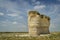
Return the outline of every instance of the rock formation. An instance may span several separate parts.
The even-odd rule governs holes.
[[[43,15],[36,11],[29,11],[28,18],[28,25],[29,31],[29,35],[33,36],[37,36],[41,34],[48,34],[49,32],[50,19],[48,16]]]

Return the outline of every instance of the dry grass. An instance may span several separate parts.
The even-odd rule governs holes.
[[[17,35],[26,34],[28,33],[0,33],[0,40],[60,40],[60,32],[55,32],[53,33],[49,34],[51,35],[45,36],[38,36],[38,37],[26,36],[20,37],[22,36],[15,36]]]

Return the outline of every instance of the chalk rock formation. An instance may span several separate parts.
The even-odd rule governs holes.
[[[38,12],[36,11],[29,11],[28,18],[28,25],[29,31],[29,35],[33,36],[37,36],[41,34],[46,34],[47,33],[48,35],[49,31],[50,19],[48,16],[42,15]]]

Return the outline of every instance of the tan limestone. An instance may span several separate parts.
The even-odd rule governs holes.
[[[35,11],[29,11],[28,18],[28,23],[29,33],[32,37],[34,35],[38,36],[38,35],[47,33],[48,35],[49,31],[50,19],[48,16],[40,14],[39,12]]]

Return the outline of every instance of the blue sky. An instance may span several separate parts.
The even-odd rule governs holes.
[[[28,24],[27,20],[28,16],[27,13],[28,15],[28,11],[32,10],[36,10],[37,11],[41,14],[43,14],[49,16],[51,19],[50,24],[51,22],[49,30],[52,32],[59,31],[60,31],[60,0],[0,0],[0,32],[24,32],[28,31],[28,27],[27,22]]]

